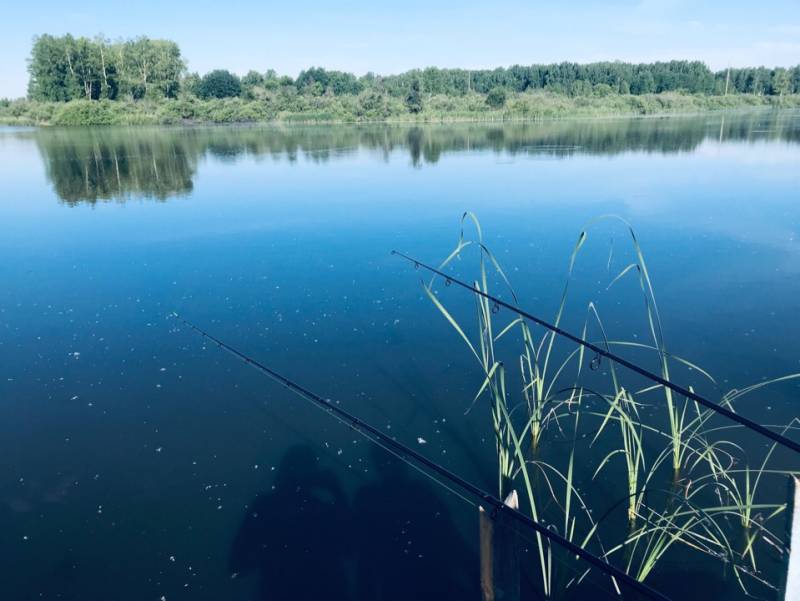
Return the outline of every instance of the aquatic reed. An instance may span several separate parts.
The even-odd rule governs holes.
[[[642,582],[647,579],[670,552],[677,549],[717,560],[732,573],[745,593],[752,584],[773,589],[756,559],[765,546],[785,555],[785,543],[771,525],[786,508],[784,501],[764,502],[763,478],[785,476],[790,471],[770,468],[776,449],[774,443],[754,463],[755,450],[724,437],[735,428],[729,425],[712,427],[713,412],[659,384],[626,384],[612,363],[600,374],[600,357],[587,358],[584,347],[563,351],[554,331],[543,331],[539,336],[525,319],[515,316],[502,325],[497,308],[484,295],[496,284],[517,303],[517,296],[499,262],[485,244],[478,219],[472,213],[464,213],[457,245],[440,265],[442,271],[474,250],[478,256],[478,272],[473,281],[477,331],[471,334],[443,303],[436,275],[424,286],[425,292],[476,358],[484,379],[467,410],[487,398],[498,459],[498,492],[501,497],[520,486],[531,517],[561,531],[561,535],[614,563]],[[567,277],[553,323],[558,327],[565,315],[576,264],[592,227],[608,221],[625,227],[633,259],[609,280],[608,289],[624,279],[634,277],[642,298],[649,342],[609,338],[595,302],[588,303],[581,337],[599,331],[598,346],[628,349],[656,359],[661,377],[669,381],[675,368],[688,370],[716,388],[714,377],[698,365],[667,351],[653,286],[640,244],[631,225],[616,217],[600,217],[582,229],[568,262]],[[555,561],[550,542],[537,535],[534,543],[542,594],[549,598],[584,581],[590,571],[579,565]],[[520,350],[511,365],[518,366],[519,395],[511,394],[498,341],[516,335]],[[791,374],[722,394],[719,403],[732,410],[737,399],[769,385],[800,378],[800,374]],[[657,406],[665,408],[664,419],[658,418]],[[799,429],[793,420],[783,431]],[[625,519],[622,527],[618,516],[623,506]],[[468,227],[474,228],[474,238],[465,234]]]

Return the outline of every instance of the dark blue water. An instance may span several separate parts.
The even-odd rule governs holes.
[[[497,482],[494,439],[485,402],[464,416],[483,378],[465,345],[424,294],[418,270],[389,253],[395,248],[434,263],[453,250],[463,210],[477,214],[487,243],[503,265],[525,307],[551,320],[559,304],[571,251],[584,224],[601,215],[616,214],[632,224],[646,257],[669,351],[709,370],[718,387],[685,368],[675,376],[718,400],[724,391],[800,371],[800,113],[785,112],[685,118],[535,124],[381,127],[0,130],[0,508],[1,599],[100,599],[477,598],[477,510],[369,446],[349,430],[168,318],[173,310],[493,492]],[[563,325],[579,332],[594,300],[612,340],[648,341],[647,319],[637,279],[625,278],[607,290],[612,277],[635,259],[625,227],[608,219],[592,225],[574,275]],[[740,399],[736,410],[763,423],[785,424],[798,414],[798,380],[784,381]],[[687,595],[675,573],[693,556],[675,546],[647,581],[672,595]],[[602,451],[583,459],[581,489],[598,513],[608,510],[612,476],[590,480]],[[742,588],[713,561],[696,562],[708,594],[739,596]],[[473,300],[453,287],[440,287],[440,298],[474,331]],[[781,561],[768,545],[759,545],[761,577],[778,585]],[[775,476],[760,484],[760,502],[784,503],[786,479]],[[768,446],[737,431],[730,435],[757,465]],[[650,396],[646,412],[655,427],[666,427],[659,396]],[[798,469],[796,458],[777,452],[773,469]],[[475,278],[475,263],[466,260],[453,273]],[[659,368],[652,354],[631,352],[651,369]],[[533,568],[523,588],[538,589]],[[783,533],[783,514],[768,524]],[[598,576],[591,586],[612,589]],[[566,457],[554,446],[553,462]]]

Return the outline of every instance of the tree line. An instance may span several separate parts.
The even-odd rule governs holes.
[[[372,91],[407,100],[408,106],[418,106],[421,95],[463,96],[473,93],[488,95],[487,101],[497,106],[504,101],[504,92],[517,93],[540,90],[571,96],[622,94],[640,95],[667,92],[713,95],[740,93],[760,95],[778,95],[800,93],[800,65],[790,68],[739,68],[712,72],[704,63],[697,61],[670,61],[645,64],[615,62],[546,64],[479,70],[428,68],[387,76],[370,73],[360,77],[351,73],[315,67],[302,71],[296,79],[278,75],[273,69],[263,73],[251,71],[241,78],[227,71],[215,71],[202,77],[193,72],[186,77],[187,91],[199,97],[217,97],[240,96],[250,100],[262,98],[272,92],[288,89],[301,95],[355,95]]]
[[[143,37],[113,42],[100,36],[91,39],[83,37],[42,35],[34,39],[29,65],[29,99],[43,101],[146,99],[176,98],[181,95],[208,98],[240,97],[247,100],[261,100],[275,94],[311,96],[350,96],[361,95],[386,96],[402,100],[410,112],[422,111],[423,96],[438,95],[456,97],[481,94],[492,107],[503,106],[507,93],[520,93],[539,90],[570,96],[639,95],[668,92],[709,95],[746,94],[777,96],[800,93],[800,65],[790,68],[738,68],[712,72],[703,62],[686,60],[638,64],[615,62],[538,64],[491,69],[447,69],[430,67],[387,76],[370,73],[359,77],[351,73],[315,67],[304,70],[295,78],[269,70],[265,72],[251,71],[242,77],[221,68],[202,75],[189,72],[176,42]]]

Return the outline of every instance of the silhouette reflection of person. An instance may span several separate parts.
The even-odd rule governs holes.
[[[409,468],[401,461],[374,445],[371,449],[373,464],[380,480],[361,489],[357,494],[354,505],[357,564],[357,598],[361,601],[419,601],[451,599],[471,600],[480,598],[477,557],[471,555],[453,523],[443,503],[428,482],[408,477]]]
[[[228,564],[232,573],[258,572],[259,578],[257,600],[261,601],[306,600],[343,601],[348,598],[345,560],[348,533],[347,524],[348,513],[346,500],[333,472],[320,467],[312,447],[300,445],[288,450],[277,469],[274,489],[269,493],[259,495],[251,504],[233,543]]]

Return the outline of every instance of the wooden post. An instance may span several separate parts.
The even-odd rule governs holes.
[[[516,529],[509,519],[502,512],[493,517],[480,506],[479,511],[480,554],[480,578],[483,601],[520,601],[520,578],[519,545]],[[513,490],[504,501],[505,505],[515,510],[519,508],[518,494]]]
[[[789,545],[789,553],[785,587],[783,601],[795,601],[800,600],[800,513],[796,510],[800,502],[800,479],[792,475],[789,479],[789,491],[787,507],[787,530]]]

